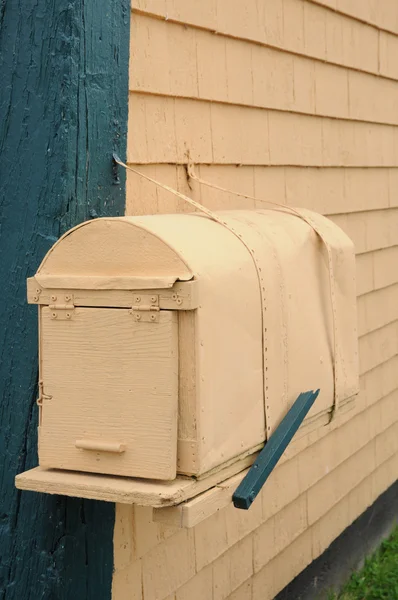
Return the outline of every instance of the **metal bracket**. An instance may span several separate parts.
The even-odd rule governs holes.
[[[155,294],[149,295],[145,295],[141,294],[139,295],[134,295],[134,304],[129,312],[134,316],[135,321],[140,322],[150,322],[155,323],[159,322],[159,314],[160,310],[159,303],[159,296]]]
[[[72,319],[73,313],[75,309],[74,300],[73,294],[67,293],[59,297],[59,299],[57,295],[52,295],[50,299],[55,304],[49,304],[49,308],[51,312],[51,318],[59,320],[68,320]],[[63,301],[62,303],[58,303],[59,301]]]
[[[38,387],[39,389],[39,395],[36,402],[39,407],[42,407],[43,401],[44,400],[51,400],[53,396],[44,394],[43,387],[43,381],[39,381]]]
[[[320,389],[300,394],[284,418],[271,436],[247,474],[233,494],[233,503],[236,508],[248,510],[263,486],[310,409],[318,396]]]

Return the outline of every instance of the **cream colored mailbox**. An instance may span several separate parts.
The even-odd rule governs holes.
[[[320,388],[321,392],[303,427],[315,427],[327,422],[337,403],[342,408],[357,394],[358,384],[354,262],[353,244],[331,221],[308,211],[301,211],[327,242],[330,254],[312,226],[295,215],[275,210],[218,212],[220,223],[200,214],[185,214],[96,219],[72,229],[55,244],[28,285],[29,302],[39,304],[40,390],[39,462],[40,467],[170,481],[180,474],[199,476],[229,464],[261,447],[302,390]]]

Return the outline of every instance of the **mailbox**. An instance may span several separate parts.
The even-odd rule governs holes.
[[[303,425],[304,431],[327,423],[335,406],[346,407],[358,392],[355,274],[353,245],[346,235],[328,219],[308,211],[301,211],[306,220],[278,209],[218,212],[218,222],[198,213],[97,219],[84,223],[66,233],[49,251],[34,277],[28,280],[28,299],[39,306],[39,457],[40,467],[170,481],[178,474],[201,477],[260,449],[284,416],[300,392],[320,388],[320,394]],[[315,224],[329,248],[329,256],[324,243],[307,220]]]

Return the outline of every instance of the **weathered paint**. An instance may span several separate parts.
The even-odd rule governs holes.
[[[36,311],[26,305],[25,278],[34,273],[45,253],[63,231],[82,220],[99,215],[118,215],[124,213],[125,181],[122,172],[117,182],[113,175],[111,158],[113,150],[125,156],[127,113],[129,6],[127,0],[94,1],[40,0],[32,4],[16,0],[1,0],[0,5],[0,154],[0,277],[1,287],[0,310],[0,411],[0,600],[55,599],[104,599],[110,597],[113,564],[112,541],[115,508],[110,504],[19,492],[14,487],[14,475],[37,463],[36,448],[37,346]]]

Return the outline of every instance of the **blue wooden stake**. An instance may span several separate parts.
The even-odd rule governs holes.
[[[307,414],[318,396],[319,390],[301,393],[295,402],[262,450],[247,474],[233,494],[233,501],[235,508],[248,510],[263,486]]]

